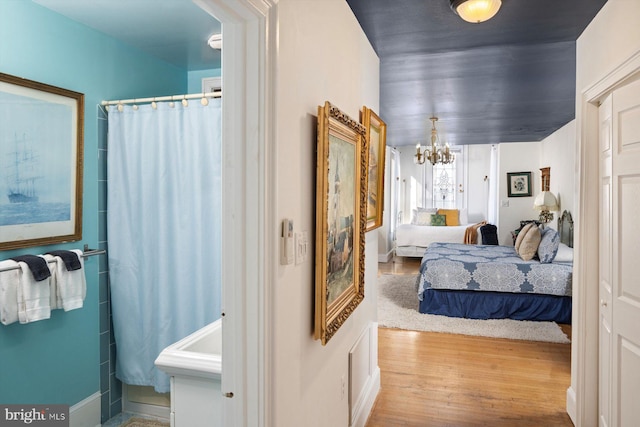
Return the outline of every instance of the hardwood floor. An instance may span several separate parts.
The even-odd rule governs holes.
[[[381,371],[381,390],[366,426],[371,427],[449,426],[454,427],[478,426],[507,427],[528,427],[569,426],[573,425],[565,410],[566,390],[570,384],[570,344],[545,343],[379,328],[379,364]],[[379,274],[415,274],[419,266],[419,259],[399,259],[379,266]],[[570,326],[564,325],[565,332],[570,332]]]

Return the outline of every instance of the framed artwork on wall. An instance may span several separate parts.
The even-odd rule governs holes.
[[[531,172],[514,172],[510,173],[507,173],[507,179],[508,197],[529,197],[532,195],[531,182]]]
[[[364,244],[365,240],[368,152],[365,127],[328,102],[318,108],[316,203],[316,253],[315,276],[315,312],[314,337],[325,345],[338,330],[364,298]]]
[[[367,215],[367,220],[366,231],[370,231],[382,226],[383,217],[384,199],[385,156],[386,150],[386,124],[377,114],[367,107],[363,105],[362,114],[362,121],[367,133],[368,155],[368,166]]]
[[[83,134],[84,94],[9,75],[0,73],[0,159],[3,175],[0,179],[0,250],[4,250],[80,240],[82,236]]]

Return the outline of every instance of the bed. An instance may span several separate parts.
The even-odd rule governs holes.
[[[420,312],[457,317],[484,319],[509,318],[519,320],[553,321],[567,324],[571,323],[572,252],[573,226],[570,213],[565,211],[558,222],[558,231],[548,230],[550,237],[555,233],[559,241],[556,252],[550,261],[545,255],[543,263],[538,259],[524,260],[513,246],[491,246],[433,242],[426,251],[422,259],[417,285]]]
[[[468,224],[466,209],[460,209],[459,214],[458,225],[434,226],[430,225],[430,220],[422,221],[420,217],[420,213],[424,213],[427,217],[437,211],[436,209],[417,209],[412,214],[411,223],[398,225],[395,232],[395,252],[396,256],[409,257],[422,257],[427,247],[435,242],[463,243],[466,229],[472,224]]]

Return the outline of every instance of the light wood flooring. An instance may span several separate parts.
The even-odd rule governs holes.
[[[381,371],[381,390],[365,427],[451,426],[532,427],[574,426],[566,412],[566,391],[570,384],[570,344],[547,343],[379,328],[379,364]],[[397,258],[392,262],[379,265],[379,274],[416,274],[419,266],[419,259]],[[570,337],[570,325],[561,325]]]

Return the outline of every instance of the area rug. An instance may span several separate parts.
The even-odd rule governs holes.
[[[378,277],[378,321],[380,326],[410,330],[448,333],[545,342],[564,343],[570,343],[569,339],[555,322],[521,321],[509,319],[496,319],[482,320],[458,318],[420,313],[418,309],[418,303],[416,283],[418,275],[383,275]]]
[[[170,424],[167,422],[163,422],[156,420],[139,418],[135,417],[128,420],[128,421],[121,425],[121,427],[169,427]]]

